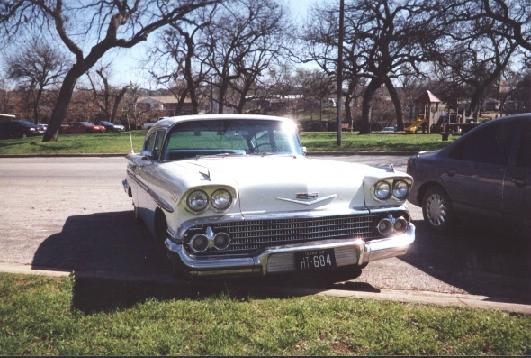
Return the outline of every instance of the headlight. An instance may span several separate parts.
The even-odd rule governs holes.
[[[224,189],[219,189],[215,191],[214,191],[211,196],[211,203],[214,208],[220,210],[224,210],[228,208],[231,204],[232,200],[231,194],[226,190]]]
[[[374,194],[377,199],[384,200],[389,199],[391,195],[391,186],[388,182],[384,181],[379,181],[381,182],[376,183],[374,190]]]
[[[409,192],[409,185],[406,181],[402,180],[397,180],[394,182],[393,189],[393,196],[398,199],[400,200],[404,200],[407,196]]]
[[[206,208],[209,202],[209,199],[207,194],[202,190],[194,190],[188,195],[187,200],[187,206],[192,210],[196,212],[198,212]]]

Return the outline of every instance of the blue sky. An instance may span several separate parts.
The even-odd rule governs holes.
[[[105,56],[104,61],[108,62],[112,61],[113,65],[113,71],[112,80],[113,84],[118,85],[126,84],[131,81],[142,84],[142,86],[155,88],[157,84],[151,82],[145,70],[142,69],[142,60],[145,60],[147,51],[156,37],[153,33],[149,38],[147,42],[139,44],[132,49],[124,50],[116,50]],[[302,23],[305,19],[308,11],[312,4],[318,0],[282,0],[286,5],[296,23]],[[332,0],[319,0],[322,1],[334,1]]]

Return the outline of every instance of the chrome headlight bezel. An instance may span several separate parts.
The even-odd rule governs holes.
[[[200,189],[197,189],[192,191],[187,195],[186,202],[187,208],[196,213],[200,212],[206,209],[208,206],[210,202],[210,198],[208,194],[205,191]],[[205,201],[204,205],[201,205],[200,207],[192,205],[191,201],[193,200],[193,195],[195,194],[204,196]]]
[[[403,201],[401,200],[405,200],[408,196],[410,189],[410,185],[406,180],[400,179],[396,179],[393,183],[392,192],[392,196],[398,200]],[[400,185],[404,185],[405,187],[405,193],[400,194],[398,190],[402,190],[397,187]],[[403,191],[404,187],[402,187]]]
[[[217,210],[223,211],[228,209],[231,205],[233,200],[232,196],[229,190],[222,188],[218,188],[220,189],[217,189],[213,192],[212,193],[210,197],[210,203],[213,208]],[[229,198],[228,199],[223,206],[216,203],[217,199],[220,195],[225,195]]]
[[[374,186],[373,194],[376,199],[379,200],[388,200],[392,195],[392,187],[390,183],[384,180],[382,180],[377,182]],[[385,190],[384,187],[388,187]]]

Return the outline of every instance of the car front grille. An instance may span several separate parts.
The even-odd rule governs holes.
[[[193,226],[186,231],[184,241],[187,245],[194,234],[204,234],[208,226],[214,233],[223,232],[230,235],[231,241],[229,248],[223,251],[218,251],[212,248],[197,256],[228,254],[240,254],[256,252],[270,246],[284,244],[308,242],[333,239],[361,238],[368,240],[380,237],[375,228],[377,220],[382,215],[365,214],[361,215],[346,215],[311,218],[294,218],[263,220],[256,220],[203,224]]]

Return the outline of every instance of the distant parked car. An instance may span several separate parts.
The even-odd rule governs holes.
[[[391,127],[384,127],[381,132],[382,133],[394,133],[396,132],[395,127],[389,126]]]
[[[115,124],[111,122],[107,121],[97,121],[96,124],[105,127],[106,132],[121,132],[125,131],[125,127],[124,126],[119,124]]]
[[[35,136],[40,135],[37,125],[29,121],[25,120],[18,120],[12,121],[0,122],[0,139],[25,138],[31,136]]]
[[[412,204],[422,206],[424,219],[431,228],[438,231],[447,231],[456,222],[480,217],[485,221],[503,222],[529,235],[531,228],[531,113],[511,116],[483,123],[439,151],[420,153],[409,159],[407,172],[415,179],[409,199]]]
[[[94,123],[88,122],[75,122],[65,127],[61,127],[63,133],[67,134],[82,133],[101,133],[105,132],[105,127],[100,125],[95,125]]]
[[[38,123],[35,125],[39,128],[38,129],[39,134],[44,134],[46,131],[48,127],[48,124],[44,123]]]

